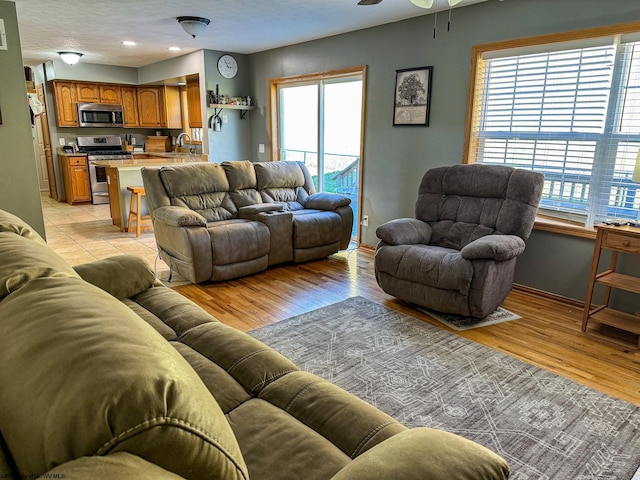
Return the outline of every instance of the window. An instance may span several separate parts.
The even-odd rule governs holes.
[[[640,38],[622,34],[595,37],[591,33],[582,40],[548,42],[546,37],[541,37],[539,43],[529,40],[528,45],[494,49],[490,46],[480,47],[475,53],[475,82],[468,136],[467,162],[506,165],[538,171],[545,175],[541,213],[590,226],[597,222],[613,218],[625,221],[640,221],[640,175],[634,180],[634,169],[640,157]]]

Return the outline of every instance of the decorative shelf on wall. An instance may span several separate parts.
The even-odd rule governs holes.
[[[245,118],[247,111],[255,109],[255,106],[240,105],[228,104],[210,104],[209,107],[214,109],[214,116],[218,116],[223,109],[238,110],[240,111],[240,118],[243,119]]]

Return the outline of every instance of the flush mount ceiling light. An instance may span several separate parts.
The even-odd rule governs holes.
[[[177,17],[177,20],[180,24],[186,33],[190,35],[194,38],[202,33],[210,22],[210,20],[206,18],[201,17],[187,16]]]
[[[70,65],[73,65],[78,63],[80,59],[83,55],[82,53],[72,52],[58,52],[59,55],[64,62]]]

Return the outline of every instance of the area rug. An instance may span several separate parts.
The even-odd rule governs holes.
[[[302,368],[323,377],[372,404],[409,427],[425,426],[454,432],[482,444],[503,456],[511,464],[511,480],[629,480],[640,466],[640,408],[583,386],[406,315],[360,297],[353,298],[252,331],[251,335],[278,350]]]
[[[416,308],[444,324],[457,331],[462,331],[514,320],[521,318],[520,316],[502,307],[498,307],[494,312],[483,318],[478,318],[474,317],[436,312],[420,306],[416,306]]]

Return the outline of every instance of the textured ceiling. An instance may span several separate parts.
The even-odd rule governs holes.
[[[139,67],[201,49],[207,49],[247,54],[419,16],[448,8],[447,0],[437,0],[430,11],[416,7],[407,0],[385,0],[375,6],[357,6],[357,0],[188,0],[181,2],[173,0],[14,0],[16,5],[24,64],[33,66],[58,57],[55,52],[68,50],[84,53],[83,62],[98,64]],[[212,21],[203,34],[194,39],[185,33],[175,19],[179,16],[199,16],[208,18]],[[488,0],[463,0],[458,7]],[[125,39],[137,42],[136,46],[128,47],[121,44]],[[180,47],[178,53],[168,50],[170,46]]]

